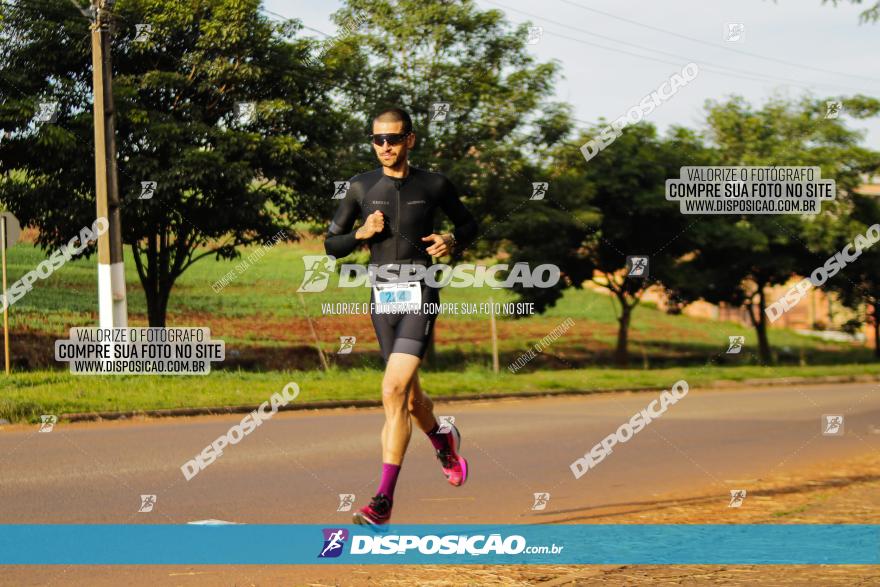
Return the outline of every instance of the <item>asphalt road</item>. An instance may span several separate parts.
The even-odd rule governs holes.
[[[826,463],[880,449],[880,386],[875,382],[693,391],[581,478],[575,479],[568,465],[659,395],[655,393],[621,393],[576,397],[489,401],[437,405],[437,415],[454,415],[472,471],[468,484],[457,489],[447,485],[425,436],[415,429],[395,495],[395,523],[526,523],[589,522],[591,515],[650,503],[668,496],[711,495],[726,503],[731,489],[747,489],[752,481],[780,475],[793,468]],[[338,512],[339,494],[355,494],[355,508],[367,502],[377,486],[380,463],[379,434],[383,417],[379,409],[280,413],[247,436],[189,482],[179,467],[240,420],[242,415],[109,423],[59,424],[50,433],[37,433],[37,425],[0,428],[0,523],[181,523],[209,519],[249,523],[349,523],[351,512]],[[820,433],[823,414],[844,415],[844,435],[831,437]],[[157,495],[153,512],[140,513],[141,494]],[[550,493],[546,510],[534,511],[534,493]],[[309,399],[304,388],[299,400]]]

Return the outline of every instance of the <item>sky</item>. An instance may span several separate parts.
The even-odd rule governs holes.
[[[808,92],[823,99],[857,94],[880,97],[880,23],[859,24],[861,6],[822,4],[821,0],[744,0],[735,1],[679,0],[652,1],[590,0],[477,0],[481,10],[500,9],[513,25],[528,21],[544,29],[540,41],[527,47],[541,61],[558,60],[562,77],[556,85],[556,98],[573,105],[575,118],[592,124],[602,117],[613,121],[692,60],[700,66],[698,77],[645,117],[662,130],[675,123],[699,129],[703,120],[703,106],[707,99],[719,100],[737,93],[756,106],[774,95],[795,99]],[[332,35],[336,29],[329,16],[343,5],[338,1],[264,0],[264,6],[272,12],[301,20],[304,25]],[[841,115],[848,127],[866,131],[865,146],[880,151],[880,117],[857,121],[843,111]],[[739,42],[726,41],[728,23],[743,26]],[[320,38],[320,34],[306,29],[303,34]]]

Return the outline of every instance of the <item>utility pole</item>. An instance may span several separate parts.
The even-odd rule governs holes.
[[[98,238],[98,269],[99,323],[102,328],[127,326],[127,308],[121,227],[115,139],[115,114],[112,91],[111,38],[111,10],[115,0],[92,0],[92,10],[95,17],[91,29],[93,56],[94,118],[95,136],[96,192],[97,216],[106,218],[110,228]]]

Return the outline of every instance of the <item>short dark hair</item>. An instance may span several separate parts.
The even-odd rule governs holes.
[[[408,112],[397,107],[384,110],[374,117],[373,122],[402,122],[404,127],[403,129],[404,133],[408,133],[412,132],[412,120]]]

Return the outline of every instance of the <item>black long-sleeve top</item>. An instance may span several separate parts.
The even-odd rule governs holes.
[[[433,244],[420,240],[434,232],[434,213],[439,207],[455,224],[456,250],[466,248],[476,236],[478,228],[476,220],[461,202],[457,191],[451,181],[442,174],[430,172],[410,166],[408,175],[401,179],[389,177],[379,168],[353,177],[332,221],[325,239],[325,249],[328,255],[340,258],[349,254],[359,245],[352,227],[359,216],[362,222],[374,211],[379,210],[383,213],[385,224],[383,231],[368,239],[372,263],[380,265],[421,259],[430,262],[430,257],[425,250]]]

